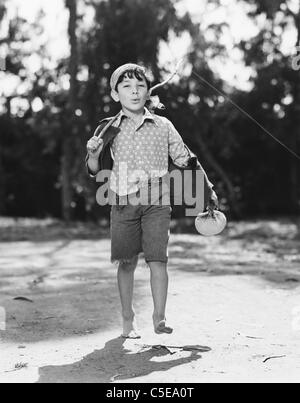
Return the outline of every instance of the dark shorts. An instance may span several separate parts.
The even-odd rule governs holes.
[[[118,263],[121,261],[128,261],[143,252],[144,252],[146,263],[156,261],[166,263],[168,262],[168,245],[170,234],[170,226],[172,209],[170,205],[139,205],[135,206],[130,204],[120,207],[113,205],[111,209],[111,263]]]

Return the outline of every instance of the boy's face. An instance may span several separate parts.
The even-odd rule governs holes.
[[[136,78],[137,77],[130,78],[126,75],[123,80],[118,86],[117,91],[113,91],[112,94],[115,101],[120,102],[123,107],[130,111],[135,112],[142,110],[150,96],[150,93],[147,86],[146,80],[144,79],[141,81]]]

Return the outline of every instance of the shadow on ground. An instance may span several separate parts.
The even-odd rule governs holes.
[[[187,357],[176,358],[176,354],[172,356],[167,349],[160,349],[150,348],[145,350],[142,345],[140,351],[133,353],[124,347],[125,340],[121,338],[117,338],[109,341],[102,350],[97,350],[87,356],[81,361],[70,365],[60,366],[51,366],[40,368],[39,373],[39,381],[36,383],[83,383],[101,383],[111,383],[115,381],[126,381],[149,375],[153,373],[168,371],[172,368],[198,361],[202,356],[197,352],[193,352]],[[207,347],[203,347],[203,353],[211,350]]]

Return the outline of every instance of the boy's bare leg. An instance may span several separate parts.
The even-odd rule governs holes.
[[[130,263],[120,263],[118,271],[118,281],[120,297],[122,306],[123,326],[123,337],[128,338],[134,338],[132,339],[140,338],[137,327],[135,318],[135,314],[133,306],[134,277],[134,273],[136,269],[138,262],[138,256],[135,256]]]
[[[148,262],[151,272],[151,286],[154,305],[154,313],[153,315],[154,329],[157,334],[167,333],[170,334],[174,331],[172,328],[166,326],[166,309],[168,290],[168,286],[169,282],[167,268],[167,263],[159,262]]]

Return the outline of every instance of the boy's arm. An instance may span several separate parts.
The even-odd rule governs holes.
[[[87,154],[85,160],[86,169],[87,173],[90,177],[95,178],[101,169],[101,158],[104,148],[103,140],[99,138],[99,133],[100,135],[102,128],[103,130],[105,126],[104,119],[96,129],[92,138],[88,141],[87,146]]]
[[[168,120],[169,128],[169,154],[175,164],[179,166],[186,167],[189,165],[190,155],[185,146],[182,138],[178,132],[173,124]],[[214,184],[210,182],[206,173],[201,164],[199,162],[199,166],[203,173],[204,173],[206,184],[209,189],[210,194],[209,199],[209,206],[214,209],[219,207],[219,203],[217,195],[215,191],[213,190]]]
[[[113,120],[110,118],[101,121],[95,132],[93,137],[89,141],[87,145],[87,154],[85,160],[86,170],[88,175],[93,178],[96,178],[98,173],[103,169],[101,165],[102,155],[104,151],[104,143],[102,137],[100,140],[99,136],[101,131],[112,124],[106,122]],[[114,156],[110,147],[112,157],[114,160]]]
[[[204,207],[208,207],[213,210],[220,208],[219,207],[219,200],[217,195],[214,189],[214,185],[209,179],[204,169],[198,160],[198,165],[202,172],[203,172],[205,181],[206,187],[209,193],[208,200],[208,205]]]
[[[185,147],[183,140],[179,133],[176,129],[174,125],[169,121],[168,120],[169,136],[169,154],[174,163],[175,164],[179,166],[186,167],[188,166],[190,158],[190,156],[186,148]]]
[[[100,158],[103,151],[103,149],[97,159],[94,159],[87,154],[85,160],[86,168],[87,172],[90,177],[95,178],[100,171],[101,169]],[[115,159],[115,156],[110,146],[110,148],[111,156],[114,162]]]
[[[88,173],[90,177],[95,178],[100,170],[100,167],[99,158],[95,159],[89,156],[89,154],[87,154],[85,160],[85,161],[87,172]]]

